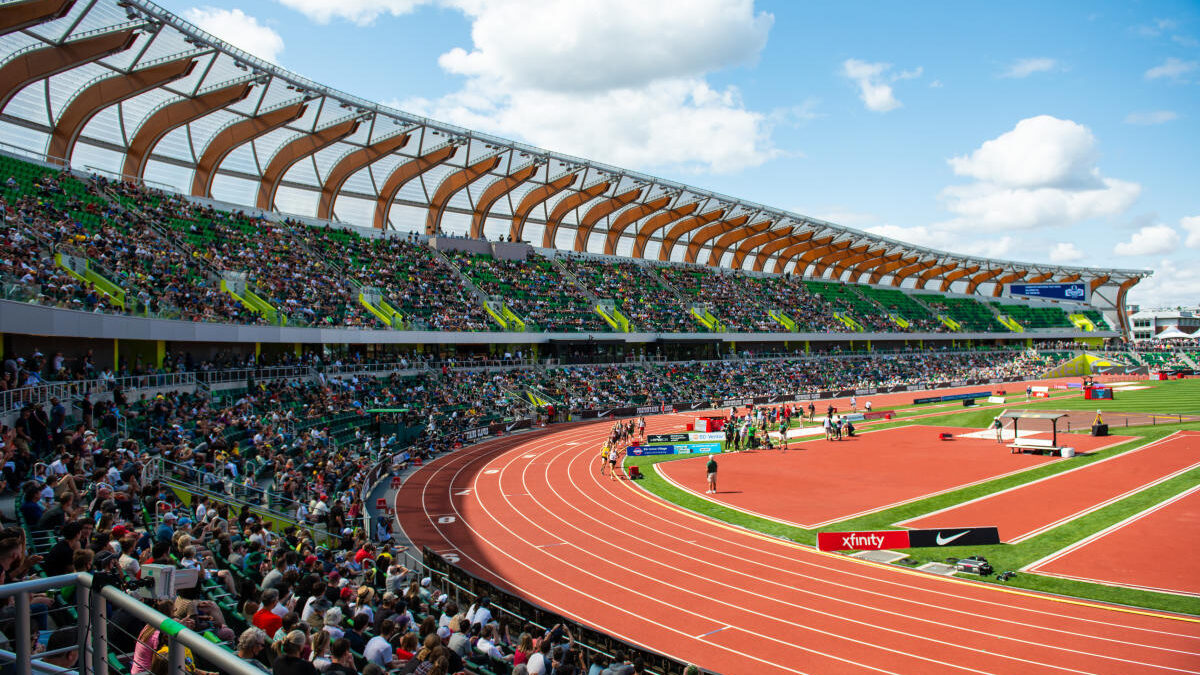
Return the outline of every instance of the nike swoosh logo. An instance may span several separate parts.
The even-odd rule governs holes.
[[[940,531],[936,536],[936,542],[938,546],[943,546],[952,542],[970,532],[970,530],[964,531],[949,537],[943,537]]]

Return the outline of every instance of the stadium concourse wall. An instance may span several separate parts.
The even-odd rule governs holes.
[[[1031,339],[1081,339],[1118,336],[1116,332],[1083,332],[1068,329],[1015,333],[704,333],[514,332],[401,331],[382,329],[325,328],[247,325],[196,322],[96,313],[0,299],[0,332],[63,338],[138,340],[181,342],[305,344],[430,344],[435,345],[534,344],[564,341],[604,340],[609,342],[646,343],[666,339],[687,341],[744,342],[858,342],[983,341],[1004,340],[1024,343]]]

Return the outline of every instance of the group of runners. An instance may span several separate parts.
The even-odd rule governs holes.
[[[618,464],[627,447],[640,437],[644,441],[646,437],[646,421],[644,416],[636,419],[631,418],[627,420],[615,422],[610,430],[609,438],[602,444],[600,451],[600,474],[609,476],[614,481],[618,479]]]
[[[777,406],[765,407],[750,405],[744,414],[739,415],[737,408],[731,408],[723,426],[726,438],[725,449],[729,451],[745,450],[757,447],[760,439],[759,433],[777,429],[779,434],[779,447],[785,453],[789,448],[789,431],[796,420],[802,427],[806,418],[810,423],[815,420],[816,406],[811,400],[807,406],[789,403]],[[628,446],[640,439],[646,440],[646,417],[613,422],[609,436],[600,449],[600,474],[616,481],[620,476],[618,465]],[[841,440],[845,437],[854,437],[855,431],[853,423],[844,416],[838,415],[835,407],[829,404],[823,423],[826,440]],[[715,494],[717,466],[715,458],[710,456],[707,466],[708,494]],[[857,412],[857,398],[850,397],[850,410]],[[763,434],[767,448],[774,447],[769,434]],[[870,413],[871,403],[866,401],[865,410]]]

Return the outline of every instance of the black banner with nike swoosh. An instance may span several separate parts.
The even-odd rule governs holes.
[[[918,529],[909,530],[909,544],[910,548],[927,547],[934,547],[999,544],[1000,540],[997,527],[972,527],[964,528]]]

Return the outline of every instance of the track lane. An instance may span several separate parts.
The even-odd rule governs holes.
[[[1006,597],[990,588],[980,589],[991,598],[983,602],[970,596],[977,591],[967,584],[954,584],[949,589],[943,579],[929,580],[922,574],[897,579],[899,571],[864,566],[844,557],[830,558],[809,550],[767,541],[766,537],[738,531],[733,528],[680,521],[676,508],[661,503],[647,509],[646,503],[655,503],[656,499],[646,497],[624,482],[597,481],[593,447],[606,432],[606,423],[521,437],[519,441],[511,438],[490,442],[487,449],[472,448],[438,461],[454,465],[456,474],[472,474],[477,478],[469,485],[464,481],[454,483],[446,481],[442,471],[427,467],[409,480],[408,486],[437,484],[426,496],[438,499],[438,494],[463,518],[473,523],[467,528],[460,522],[439,524],[435,521],[442,506],[423,502],[428,509],[426,525],[409,533],[415,543],[428,536],[435,551],[452,545],[467,556],[463,563],[489,580],[502,580],[501,586],[515,587],[532,570],[539,570],[536,584],[524,583],[537,588],[538,593],[529,594],[543,602],[552,590],[555,610],[611,632],[614,625],[620,626],[622,632],[637,633],[636,619],[623,617],[615,623],[610,606],[600,616],[589,619],[574,611],[564,611],[569,604],[593,602],[590,598],[612,594],[623,598],[661,591],[682,595],[683,603],[664,603],[655,597],[647,607],[639,607],[639,612],[662,611],[665,604],[667,614],[649,634],[663,633],[663,626],[685,621],[675,607],[701,601],[711,605],[720,584],[708,584],[708,573],[726,575],[726,584],[733,588],[760,587],[767,591],[747,598],[760,613],[778,586],[801,583],[828,587],[824,597],[801,593],[802,600],[792,600],[776,605],[767,613],[796,620],[768,622],[771,628],[766,636],[760,634],[752,639],[761,647],[764,637],[770,645],[772,635],[787,635],[786,630],[825,631],[815,643],[824,646],[847,640],[855,646],[846,648],[845,653],[854,655],[884,653],[895,657],[895,652],[886,652],[890,645],[899,644],[911,649],[916,643],[937,645],[941,642],[964,641],[964,646],[943,646],[947,653],[953,654],[951,672],[963,672],[959,664],[962,650],[976,649],[991,653],[977,642],[967,641],[961,629],[948,640],[934,635],[950,635],[935,620],[898,616],[902,612],[911,612],[914,605],[927,606],[932,598],[941,620],[954,621],[956,616],[979,615],[982,607],[984,622],[1000,622],[995,631],[1020,646],[1006,645],[1007,652],[997,647],[994,657],[975,651],[960,661],[978,667],[983,657],[1000,659],[992,672],[1010,672],[1018,665],[1013,658],[1042,662],[1053,672],[1066,672],[1061,667],[1072,668],[1062,659],[1065,653],[1069,660],[1100,659],[1097,663],[1089,663],[1086,672],[1130,672],[1141,663],[1164,665],[1163,659],[1196,664],[1196,636],[1186,631],[1162,630],[1163,619],[1144,619],[1128,614],[1115,626],[1111,612],[1051,603],[1042,598]],[[638,545],[678,564],[673,567],[660,562],[633,575],[641,587],[626,577],[618,584],[613,583],[628,562],[628,550],[621,566],[607,560],[621,560],[622,550],[607,543],[627,530],[647,521],[654,526],[640,532],[645,542],[664,541],[679,551],[643,543]],[[686,634],[696,645],[688,645],[686,653],[699,660],[703,654],[724,661],[728,651],[706,649],[701,645],[728,644],[744,633],[751,636],[756,632],[748,627],[763,623],[760,616],[753,613],[746,624],[720,631],[704,639],[694,638],[706,630]],[[705,572],[706,588],[696,589],[682,587],[652,590],[659,578],[671,570],[689,569],[689,565]],[[869,645],[864,645],[847,626],[865,627],[853,622],[881,621],[879,614],[887,616],[889,630],[868,630]],[[580,594],[574,586],[592,586],[592,577],[581,579],[577,569],[586,567],[613,572],[591,575],[603,579],[606,584],[599,593]],[[816,666],[815,672],[839,672],[847,663],[834,658],[832,662],[811,663],[816,655],[806,653],[804,664]],[[548,538],[551,531],[557,536],[570,531],[575,542],[538,549],[536,543]],[[594,521],[596,513],[610,513],[621,528],[598,529],[589,536],[588,529],[598,527]],[[517,545],[518,556],[500,551],[500,547],[462,538],[476,536]],[[481,473],[494,467],[523,465],[521,482],[508,482],[511,473],[501,468],[494,474]],[[1136,650],[1123,661],[1110,661],[1094,654],[1113,651],[1115,646],[1123,652]],[[936,659],[901,669],[901,672],[929,672],[937,669]],[[541,571],[542,566],[576,580],[573,586],[562,584]],[[731,559],[742,560],[742,566],[760,576],[729,572]],[[828,613],[831,606],[842,613],[836,618],[823,617],[823,623],[812,618],[813,612]],[[713,619],[720,619],[710,607],[702,614],[710,622],[699,627],[714,630]],[[795,608],[819,601],[828,604],[804,613]],[[654,427],[677,427],[677,420],[654,420]],[[671,645],[678,647],[681,631],[669,631]],[[540,472],[530,479],[528,472],[534,463],[541,465]],[[807,579],[790,571],[797,567],[808,570]],[[1020,661],[1022,672],[1041,667]],[[1078,615],[1101,611],[1102,620]],[[780,663],[797,663],[785,651]],[[653,648],[669,654],[677,650],[649,644]],[[609,511],[602,511],[597,501],[614,505]],[[833,594],[852,594],[853,600],[837,599]],[[602,552],[608,566],[602,566],[595,552]],[[1062,611],[1047,611],[1046,605],[1058,610],[1071,607],[1069,616]],[[469,487],[474,491],[468,495],[454,496]],[[513,540],[514,535],[529,541],[525,545]],[[1074,635],[1081,628],[1094,634]],[[731,616],[740,619],[743,615],[731,609]],[[534,443],[548,446],[534,452]],[[486,506],[482,511],[475,511],[473,504]],[[645,644],[649,641],[643,637],[632,640]],[[858,668],[869,665],[863,661],[851,667]],[[685,542],[703,540],[702,544],[689,545]],[[810,626],[796,627],[800,622],[811,622]],[[408,530],[410,519],[402,513]],[[1181,641],[1186,643],[1191,649],[1181,649]],[[401,496],[413,492],[402,488]],[[536,459],[526,459],[527,454],[535,454]],[[1150,666],[1155,672],[1170,672]],[[859,609],[848,607],[857,604],[865,606]],[[897,663],[894,659],[879,667]],[[1131,629],[1138,639],[1129,638]],[[783,570],[789,573],[774,579]],[[1050,661],[1051,656],[1059,660],[1057,664]],[[581,445],[565,446],[568,441]],[[727,672],[746,672],[719,668]],[[577,527],[570,523],[586,523]],[[1022,605],[1038,605],[1034,609]],[[832,624],[836,630],[825,629]],[[1118,663],[1116,668],[1104,667]],[[899,638],[899,643],[888,642]]]

